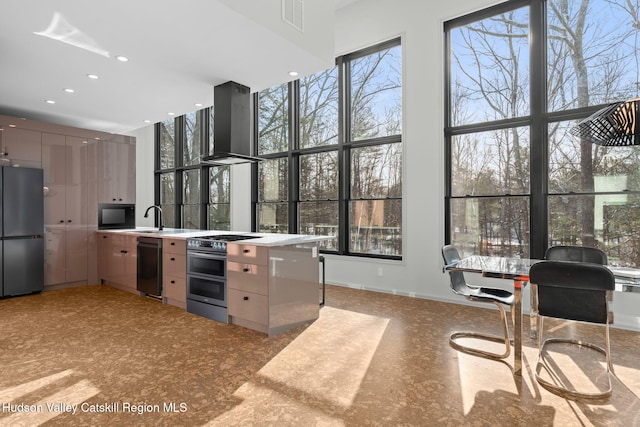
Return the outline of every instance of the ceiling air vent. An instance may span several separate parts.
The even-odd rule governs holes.
[[[301,32],[304,32],[304,4],[303,0],[282,0],[282,20],[295,28]]]

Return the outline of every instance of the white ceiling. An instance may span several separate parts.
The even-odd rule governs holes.
[[[124,133],[160,121],[169,118],[168,113],[183,114],[212,104],[213,86],[232,80],[247,86],[254,92],[293,79],[287,73],[293,69],[304,75],[332,66],[330,59],[323,58],[262,25],[227,6],[228,0],[184,0],[177,2],[158,0],[110,0],[101,2],[81,0],[3,0],[0,30],[0,114],[115,133]],[[61,19],[54,33],[67,42],[36,34],[49,28],[57,12]],[[336,10],[356,0],[333,0]],[[280,18],[280,0],[270,0],[277,13]],[[123,63],[115,59],[118,54],[129,58],[129,62]],[[333,21],[328,27],[333,47]],[[97,81],[86,78],[89,73],[99,75]],[[65,93],[63,88],[72,88],[74,93]],[[314,17],[305,14],[306,23]],[[54,100],[56,104],[46,104],[47,99]],[[327,0],[307,0],[306,10],[310,2]]]

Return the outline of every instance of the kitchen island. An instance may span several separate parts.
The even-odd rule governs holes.
[[[252,329],[272,336],[294,327],[317,319],[319,315],[319,242],[330,238],[325,236],[233,232],[233,236],[242,236],[245,240],[225,243],[226,260],[223,274],[225,307],[223,313],[211,318]],[[195,281],[189,271],[187,240],[205,238],[214,239],[218,236],[229,235],[228,231],[178,229],[166,228],[160,231],[156,228],[140,227],[129,230],[98,230],[98,270],[101,283],[139,294],[136,288],[136,240],[140,236],[162,239],[162,301],[207,317],[207,299],[198,297],[195,283],[191,288],[189,280]]]

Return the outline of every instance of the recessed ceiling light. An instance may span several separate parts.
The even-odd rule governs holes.
[[[63,91],[67,93],[73,93],[75,92],[74,89],[70,88],[64,88]]]
[[[168,115],[173,116],[176,114],[172,112],[168,112]]]
[[[45,100],[46,103],[51,104],[55,104],[55,101],[53,100]]]
[[[142,121],[145,123],[151,123],[151,121],[146,119]]]
[[[195,103],[195,106],[197,107],[201,107],[204,105],[200,103]]]
[[[119,55],[121,56],[116,56],[116,59],[121,62],[128,62],[129,59],[127,57],[123,56]]]
[[[95,79],[93,80],[100,78],[97,75],[93,74],[87,74],[87,77],[91,79]]]
[[[290,71],[289,74],[291,76],[297,76],[298,74],[298,72],[294,71]]]

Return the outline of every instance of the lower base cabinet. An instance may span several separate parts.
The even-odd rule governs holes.
[[[133,235],[110,233],[98,233],[98,274],[100,282],[127,291],[137,294],[137,237]]]
[[[228,312],[231,323],[258,331],[273,336],[299,325],[319,318],[318,279],[319,262],[317,243],[268,247],[231,243],[227,245],[228,253],[227,271],[228,299]]]
[[[163,273],[162,296],[164,303],[186,309],[186,240],[182,239],[163,238]]]

